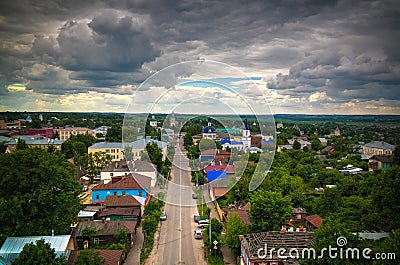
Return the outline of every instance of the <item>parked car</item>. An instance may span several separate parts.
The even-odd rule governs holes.
[[[203,237],[202,230],[197,229],[197,230],[194,231],[194,238],[197,239],[202,239]]]
[[[202,228],[205,228],[208,224],[209,226],[209,220],[207,219],[203,220],[200,220],[198,223],[198,228],[204,229]]]
[[[197,199],[198,197],[199,196],[195,193],[192,194],[192,199]]]
[[[163,221],[167,220],[167,215],[165,211],[164,211],[161,213],[160,220]]]
[[[201,215],[194,215],[194,222],[198,223],[201,219],[200,216]]]

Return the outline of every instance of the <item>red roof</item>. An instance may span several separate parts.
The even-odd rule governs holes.
[[[141,204],[131,195],[123,195],[121,196],[107,196],[104,203],[107,207],[124,207],[137,206],[141,206]]]
[[[224,169],[228,166],[224,165],[213,165],[215,166],[210,165],[206,167],[205,166],[204,170],[206,173],[214,170],[221,171],[226,170]]]
[[[305,217],[305,220],[313,225],[314,227],[319,228],[321,226],[323,219],[319,215],[315,214],[310,216]]]
[[[123,189],[121,190],[140,189],[144,189],[149,187],[151,182],[151,178],[146,176],[134,173],[132,175],[132,173],[128,175],[123,177],[120,181],[114,182],[110,182],[106,184],[100,184],[92,188],[92,190],[118,190]]]
[[[123,253],[123,250],[104,250],[98,249],[100,256],[104,258],[105,262],[106,265],[120,265],[121,257]]]

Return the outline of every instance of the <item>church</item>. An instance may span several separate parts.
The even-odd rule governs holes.
[[[243,129],[242,134],[241,141],[237,141],[230,139],[226,139],[226,138],[220,141],[221,144],[224,150],[228,148],[232,149],[234,148],[240,151],[244,151],[248,150],[251,146],[251,138],[250,131],[247,118],[246,118],[243,124]]]

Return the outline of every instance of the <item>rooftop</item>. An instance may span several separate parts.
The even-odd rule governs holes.
[[[92,188],[92,191],[101,190],[112,190],[123,189],[121,190],[128,189],[145,189],[149,187],[151,183],[151,178],[146,176],[135,173],[132,173],[126,176],[123,176],[121,180],[114,182],[110,182],[106,184],[100,184]]]
[[[102,211],[99,215],[99,217],[106,217],[115,215],[120,216],[140,216],[140,209],[138,208],[124,208],[119,207],[115,208],[108,208]]]
[[[34,243],[39,240],[43,239],[47,243],[49,243],[54,250],[57,256],[61,256],[66,252],[71,235],[60,235],[56,236],[39,236],[17,237],[7,237],[0,250],[0,261],[4,260],[10,263],[5,264],[11,264],[11,261],[15,260],[25,245],[25,244]]]
[[[317,228],[319,228],[321,225],[323,220],[322,217],[316,214],[313,215],[305,217],[306,222],[307,221]]]
[[[123,147],[122,143],[118,142],[99,142],[97,143],[96,143],[89,147],[90,148],[98,149],[103,148],[117,148],[122,149]]]
[[[278,231],[269,231],[271,232],[252,233],[245,235],[241,236],[241,243],[248,255],[250,259],[255,260],[259,259],[258,254],[260,248],[264,249],[265,245],[267,245],[269,250],[276,249],[272,253],[272,255],[275,259],[277,256],[277,250],[281,248],[287,249],[285,253],[289,253],[290,248],[296,248],[300,252],[304,248],[309,247],[313,242],[314,232],[287,232],[282,234]]]
[[[364,145],[366,147],[382,149],[389,150],[394,150],[395,148],[395,146],[383,141],[373,141]]]
[[[106,207],[124,207],[137,206],[141,206],[140,202],[134,197],[131,195],[126,195],[122,196],[107,196],[104,203]]]
[[[89,221],[79,222],[76,228],[73,233],[73,236],[77,237],[78,236],[82,236],[82,234],[83,230],[87,227],[91,227],[97,230],[98,231],[97,235],[101,236],[108,235],[115,235],[121,228],[125,228],[128,233],[133,233],[136,226],[136,221],[127,221],[114,220],[110,221]]]

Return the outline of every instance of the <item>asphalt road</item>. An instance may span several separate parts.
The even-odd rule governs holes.
[[[166,203],[164,209],[167,214],[167,220],[162,222],[160,234],[160,238],[156,261],[156,265],[175,265],[180,264],[192,265],[201,264],[199,265],[207,264],[204,257],[203,244],[202,240],[196,240],[193,235],[196,225],[193,220],[193,215],[197,213],[196,200],[192,199],[193,189],[190,182],[190,175],[189,164],[185,154],[181,152],[176,146],[174,159],[171,174],[172,178],[168,186],[166,197]]]

